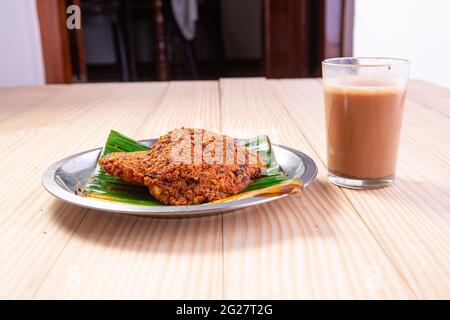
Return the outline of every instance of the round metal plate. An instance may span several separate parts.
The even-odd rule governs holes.
[[[145,206],[120,203],[84,197],[76,195],[77,188],[83,186],[95,168],[101,149],[102,148],[98,148],[70,156],[55,163],[48,168],[44,173],[42,179],[42,183],[46,190],[56,197],[69,203],[93,209],[137,215],[167,217],[194,217],[232,211],[243,208],[279,199],[288,196],[284,195],[271,197],[258,197],[227,202],[223,203],[182,206]],[[297,178],[301,180],[306,188],[314,179],[317,173],[317,167],[314,161],[310,157],[303,153],[291,148],[279,145],[273,144],[272,147],[278,162],[285,173],[291,178]],[[139,141],[149,146],[156,142],[157,139]]]

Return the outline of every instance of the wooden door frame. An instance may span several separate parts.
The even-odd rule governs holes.
[[[351,56],[353,52],[353,34],[354,0],[263,0],[263,34],[265,75],[269,78],[283,78],[316,77],[321,75],[321,61],[329,57]]]
[[[40,28],[41,42],[44,64],[46,84],[81,82],[87,81],[87,76],[82,29],[69,30],[66,25],[67,14],[66,12],[68,5],[74,4],[80,6],[80,0],[36,0],[36,4]]]
[[[320,0],[320,8],[322,29],[320,33],[321,41],[321,49],[322,59],[332,58],[333,57],[352,56],[353,52],[353,43],[354,9],[354,0]],[[334,43],[332,35],[328,33],[330,27],[338,31],[340,36],[338,43]],[[333,8],[336,12],[333,12]],[[334,7],[331,6],[332,3]]]
[[[309,0],[264,0],[263,5],[263,53],[265,76],[269,78],[304,77],[309,76],[306,72],[309,60],[308,52],[309,48],[307,21],[308,17],[309,4]]]
[[[342,56],[353,56],[353,44],[354,24],[355,4],[355,0],[344,0],[343,7],[343,19],[341,32],[342,40]]]
[[[72,83],[72,70],[71,57],[68,31],[66,27],[66,4],[65,0],[36,0],[40,29],[42,49],[45,71],[46,83]]]

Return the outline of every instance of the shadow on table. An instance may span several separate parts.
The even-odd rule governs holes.
[[[329,237],[334,235],[329,223],[329,216],[333,213],[324,211],[323,204],[331,201],[325,197],[319,198],[318,194],[326,192],[321,182],[315,182],[305,190],[301,198],[295,195],[269,203],[223,215],[195,218],[171,219],[142,217],[85,209],[56,200],[51,208],[54,221],[68,232],[73,233],[72,240],[88,241],[104,247],[111,247],[123,250],[132,250],[148,252],[165,252],[199,254],[207,252],[216,252],[222,250],[222,239],[225,248],[238,249],[243,246],[261,246],[270,245],[276,242],[292,241],[296,238],[309,237]]]

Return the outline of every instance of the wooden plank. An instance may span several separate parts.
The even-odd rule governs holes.
[[[450,117],[450,89],[448,88],[438,86],[425,81],[416,80],[414,81],[410,81],[408,88],[408,98],[422,105],[423,107],[431,109],[447,117]]]
[[[68,155],[102,145],[110,128],[115,128],[127,132],[126,128],[133,128],[141,124],[143,119],[151,112],[152,106],[168,85],[163,83],[152,85],[135,84],[126,86],[121,85],[69,86],[45,87],[43,94],[40,89],[30,91],[31,97],[42,96],[34,104],[30,104],[31,99],[24,90],[17,97],[17,89],[11,89],[16,103],[9,97],[8,90],[1,90],[0,100],[10,102],[6,107],[21,110],[16,116],[9,114],[9,118],[2,121],[0,136],[2,142],[0,150],[0,167],[2,171],[0,187],[2,198],[0,205],[0,294],[1,298],[31,298],[38,288],[85,216],[85,209],[65,204],[55,199],[43,189],[40,182],[42,172],[52,163]],[[26,108],[22,104],[28,105],[28,112]]]
[[[33,87],[29,86],[29,87],[0,88],[1,105],[0,112],[0,119],[2,126],[0,126],[0,132],[8,131],[3,128],[3,124],[7,124],[6,119],[25,114],[34,109],[34,106],[39,102],[57,92],[57,89],[45,86],[41,86]]]
[[[374,191],[358,191],[346,189],[342,190],[391,260],[419,298],[450,298],[450,291],[448,281],[450,274],[449,266],[450,248],[448,241],[450,234],[450,185],[447,181],[450,177],[450,141],[442,137],[450,137],[450,129],[447,118],[431,109],[408,99],[406,105],[398,168],[398,178],[395,184],[391,187]],[[320,80],[291,81],[287,80],[269,83],[283,109],[295,120],[302,133],[314,147],[316,153],[324,164],[326,160],[325,131],[322,97],[322,88]],[[411,86],[409,95],[415,95]]]
[[[224,246],[224,286],[225,298],[367,298],[412,298],[414,294],[386,255],[339,188],[333,186],[326,181],[324,165],[311,146],[312,141],[305,139],[297,123],[293,120],[272,90],[270,83],[262,79],[220,79],[222,118],[222,128],[224,132],[235,136],[268,133],[274,143],[280,143],[306,152],[316,159],[319,169],[319,174],[315,182],[305,190],[302,199],[292,197],[224,216],[223,228]]]
[[[325,152],[321,86],[318,80],[275,81],[249,80],[221,80],[220,95],[216,82],[61,85],[27,88],[0,89],[0,169],[2,173],[0,180],[0,298],[346,298],[449,298],[448,246],[450,201],[449,164],[448,118],[445,112],[445,99],[433,95],[425,102],[410,97],[407,103],[399,166],[399,179],[393,187],[374,191],[358,191],[342,190],[328,183],[325,176]],[[114,128],[138,139],[155,136],[182,125],[201,127],[238,136],[268,133],[273,141],[303,150],[314,157],[319,166],[319,176],[315,183],[306,189],[302,200],[293,197],[221,217],[176,220],[146,219],[86,210],[60,202],[45,192],[40,185],[41,172],[51,163],[70,154],[102,145],[109,129]]]
[[[98,212],[89,210],[54,266],[48,274],[36,294],[35,298],[207,298],[220,298],[222,294],[222,217],[218,216],[192,219],[150,219]],[[121,127],[132,137],[141,138],[156,137],[172,129],[183,126],[200,126],[216,131],[220,129],[219,91],[217,82],[172,82],[165,93],[156,100],[141,104],[138,111],[129,107],[135,100],[134,96],[125,94],[120,107],[129,115],[130,122],[123,122]],[[99,131],[107,132],[111,126],[103,125]]]

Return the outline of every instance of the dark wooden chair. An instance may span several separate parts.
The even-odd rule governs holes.
[[[132,37],[125,35],[132,33],[131,23],[131,19],[128,1],[118,0],[83,0],[81,4],[84,16],[92,21],[109,26],[110,31],[111,30],[116,61],[119,66],[120,72],[120,79],[123,81],[131,81],[136,80],[136,71],[134,55],[134,49]]]

